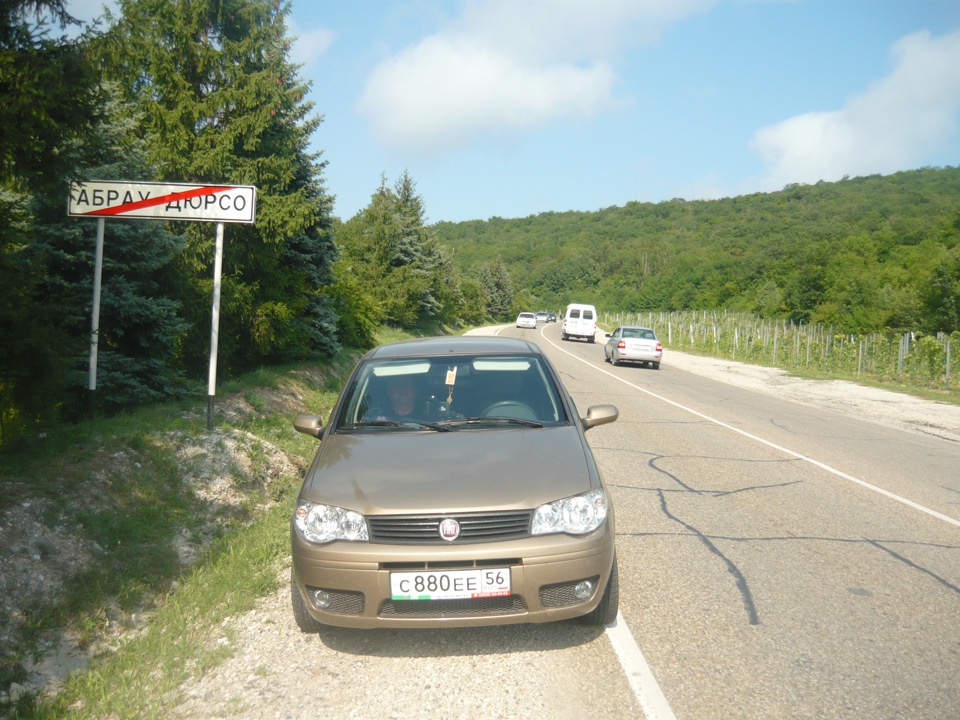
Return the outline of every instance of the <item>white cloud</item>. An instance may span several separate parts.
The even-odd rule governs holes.
[[[893,47],[891,54],[895,62],[894,71],[851,99],[841,110],[803,114],[758,130],[751,144],[767,168],[767,187],[778,188],[787,184],[837,180],[845,175],[858,176],[879,173],[883,174],[927,164],[932,153],[957,136],[960,107],[960,31],[934,39],[927,31],[901,38]]]
[[[389,147],[437,153],[459,147],[480,136],[495,137],[514,135],[560,118],[585,119],[616,105],[614,59],[626,42],[651,42],[665,26],[714,2],[705,0],[664,3],[657,0],[602,0],[588,4],[577,0],[473,0],[467,3],[461,16],[448,27],[383,61],[369,76],[356,110],[370,123],[378,140]]]
[[[296,64],[301,65],[306,69],[329,49],[334,42],[335,36],[331,30],[321,27],[303,31],[291,26],[290,31],[295,37],[291,49],[291,61]]]

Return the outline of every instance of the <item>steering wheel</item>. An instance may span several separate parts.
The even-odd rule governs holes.
[[[521,402],[508,400],[494,403],[488,406],[481,414],[485,417],[510,417],[537,421],[539,419],[537,415],[531,407]]]

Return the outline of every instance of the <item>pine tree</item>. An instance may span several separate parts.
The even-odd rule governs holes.
[[[54,25],[62,30],[72,22],[61,0],[11,0],[0,3],[0,443],[4,443],[30,425],[55,418],[63,400],[63,389],[67,382],[67,367],[62,360],[79,340],[68,335],[61,320],[74,309],[56,306],[44,295],[49,258],[36,241],[42,205],[55,203],[62,218],[70,178],[79,162],[77,151],[101,112],[95,68],[89,61],[89,33],[73,39],[53,36]]]
[[[97,406],[108,412],[182,393],[183,373],[178,361],[179,340],[187,326],[179,313],[180,303],[170,296],[168,277],[173,260],[183,244],[183,238],[170,234],[165,223],[117,218],[104,223],[104,249],[97,359]],[[43,281],[45,298],[59,307],[69,309],[61,314],[59,323],[70,337],[83,342],[72,355],[62,354],[73,372],[74,412],[78,411],[87,388],[96,224],[92,220],[63,217],[63,198],[56,198],[43,209],[44,222],[36,231],[36,243],[47,258],[47,275]],[[83,144],[88,167],[78,172],[76,179],[136,180],[153,174],[144,157],[144,140],[135,136],[136,116],[119,104],[117,87],[106,90],[114,99],[104,106],[106,121],[93,128]]]
[[[321,175],[326,163],[307,151],[309,139],[321,122],[304,98],[307,88],[288,59],[290,43],[284,23],[290,4],[263,0],[120,0],[120,12],[102,48],[107,71],[124,86],[144,118],[142,131],[149,143],[148,159],[159,169],[157,180],[257,186],[256,224],[228,226],[224,250],[219,345],[219,366],[228,372],[272,360],[335,352],[337,319],[328,290],[337,253],[332,234],[332,198],[326,193]],[[205,367],[207,357],[215,229],[208,223],[195,223],[182,228],[188,244],[179,259],[182,278],[181,292],[191,329],[182,340],[185,358],[195,372]]]
[[[478,280],[483,287],[489,299],[488,312],[489,316],[497,320],[509,320],[513,312],[514,291],[511,277],[501,256],[492,262],[481,267],[478,273]]]
[[[380,187],[372,196],[370,204],[344,225],[339,235],[344,261],[367,284],[382,321],[401,327],[414,327],[440,314],[441,307],[433,292],[440,263],[438,247],[425,226],[422,200],[415,192],[415,184],[406,172],[391,190],[382,176]]]

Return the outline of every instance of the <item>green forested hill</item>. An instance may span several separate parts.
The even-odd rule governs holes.
[[[851,332],[893,329],[951,332],[960,329],[960,166],[787,187],[782,191],[709,201],[673,200],[654,204],[638,202],[594,212],[545,213],[525,218],[436,224],[436,239],[454,249],[458,265],[469,274],[502,257],[517,292],[527,292],[536,308],[557,308],[571,299],[592,302],[607,311],[687,310],[728,308],[807,322],[824,322]]]

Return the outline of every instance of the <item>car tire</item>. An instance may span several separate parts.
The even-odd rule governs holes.
[[[652,363],[652,368],[655,370],[659,370],[660,368],[660,364],[659,362],[656,362]]]
[[[605,626],[615,621],[618,613],[619,601],[618,571],[616,553],[614,557],[607,585],[600,603],[594,610],[580,618],[583,624],[598,626]]]
[[[562,339],[563,341],[567,341],[568,340],[568,336],[566,333],[562,333]]]
[[[610,361],[613,366],[617,366],[618,365],[620,361],[615,357],[611,357]]]
[[[595,337],[593,336],[589,336],[588,339],[588,343],[593,344],[595,341]]]
[[[291,569],[291,601],[293,613],[296,623],[300,630],[305,633],[319,633],[325,626],[311,616],[307,610],[306,602],[301,594]]]

